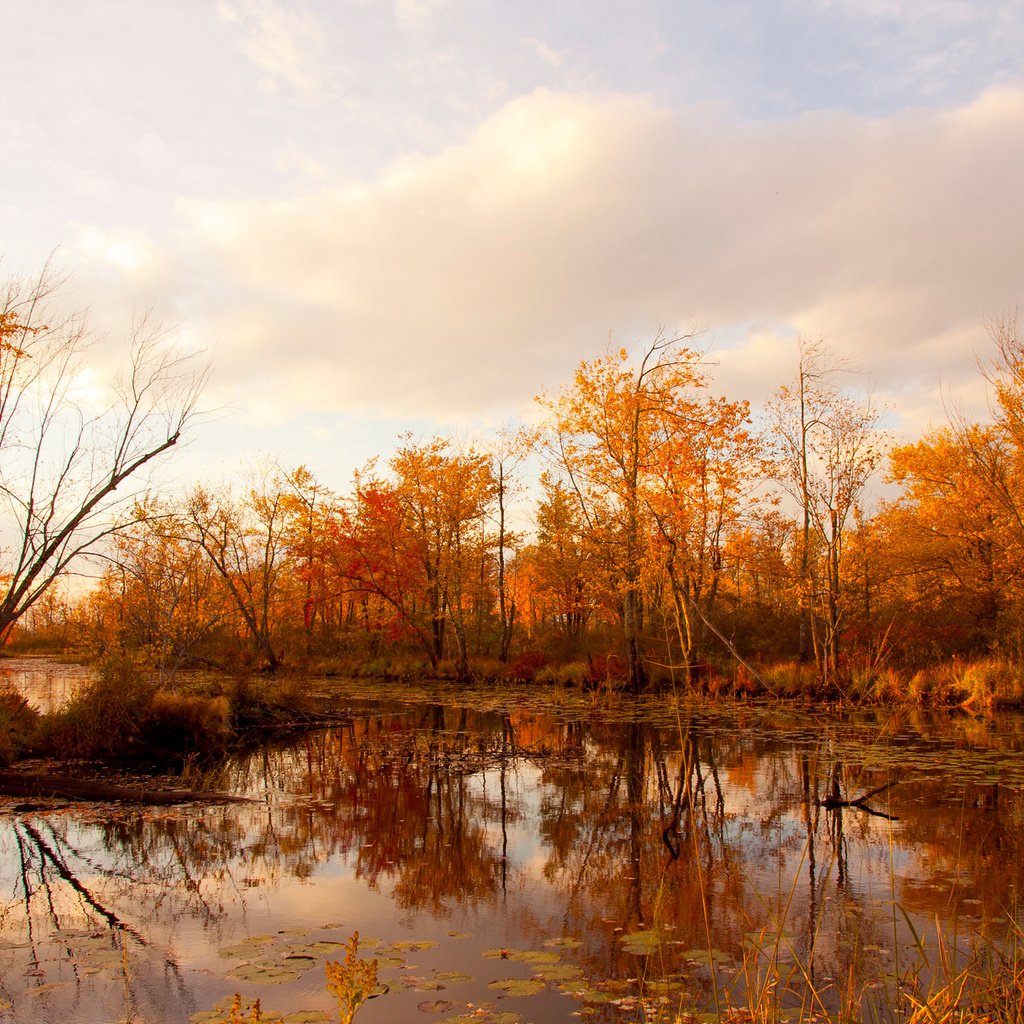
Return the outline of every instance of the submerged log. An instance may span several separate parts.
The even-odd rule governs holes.
[[[226,793],[184,789],[164,789],[146,786],[142,784],[114,783],[50,773],[34,773],[0,770],[0,794],[12,796],[39,798],[61,798],[78,801],[121,802],[148,805],[168,805],[193,802],[222,803],[252,802],[248,798]]]

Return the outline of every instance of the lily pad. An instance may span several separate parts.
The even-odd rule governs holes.
[[[544,989],[545,984],[542,980],[530,978],[531,979],[501,979],[490,982],[488,987],[500,991],[507,997],[526,997],[535,995]]]
[[[412,991],[421,992],[438,991],[443,990],[446,986],[439,980],[413,976],[400,978],[400,983],[407,989]]]
[[[710,950],[704,949],[693,949],[681,953],[682,957],[693,962],[706,964],[717,963],[729,963],[733,962],[733,957],[725,951],[714,949]]]
[[[559,963],[555,964],[541,964],[537,966],[536,974],[547,981],[565,981],[582,978],[582,971],[578,966],[571,964]]]
[[[218,955],[223,958],[242,959],[252,956],[255,952],[262,948],[273,944],[276,940],[276,936],[266,935],[256,935],[234,944],[222,947],[218,951]]]
[[[649,929],[621,935],[620,941],[625,952],[639,956],[652,955],[659,947],[662,939],[658,930]]]
[[[453,1008],[456,1004],[448,1000],[421,1001],[417,1007],[420,1011],[428,1013],[442,1013]]]
[[[228,977],[240,981],[262,984],[276,984],[285,983],[299,979],[309,968],[291,965],[278,961],[265,961],[240,964],[228,972]]]
[[[290,943],[280,948],[286,957],[303,956],[317,958],[327,955],[334,954],[345,948],[345,943],[331,940],[321,940],[311,943],[294,944]]]
[[[519,950],[512,948],[493,948],[484,951],[482,955],[489,959],[505,959],[536,964],[553,963],[559,962],[561,958],[559,954],[551,951],[529,950]]]
[[[520,1017],[518,1013],[507,1011],[496,1011],[481,1007],[477,1007],[472,1013],[459,1015],[454,1017],[446,1018],[445,1024],[518,1024]]]
[[[404,940],[391,943],[389,949],[400,952],[419,951],[430,949],[436,947],[438,943],[432,940]]]
[[[455,984],[469,982],[473,980],[472,976],[460,971],[454,970],[446,970],[444,971],[438,971],[435,976],[438,980],[447,984]]]

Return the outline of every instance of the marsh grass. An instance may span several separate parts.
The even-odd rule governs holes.
[[[6,681],[0,684],[0,767],[15,761],[30,749],[39,727],[40,715],[10,683]]]
[[[143,758],[171,759],[198,752],[209,753],[222,747],[230,731],[231,703],[225,695],[199,695],[161,689],[156,679],[130,657],[116,657],[103,662],[95,679],[83,687],[59,710],[39,718],[33,746],[46,755],[67,759],[122,761]]]

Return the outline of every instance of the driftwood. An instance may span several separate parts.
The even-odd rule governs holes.
[[[15,771],[0,771],[0,794],[36,798],[62,798],[79,801],[106,801],[153,805],[168,805],[193,802],[220,803],[250,802],[248,798],[225,793],[182,789],[169,789],[151,788],[141,784],[121,784],[50,773],[31,773]]]
[[[832,810],[844,808],[852,808],[860,810],[868,814],[892,820],[900,820],[896,817],[876,810],[866,805],[868,800],[896,785],[899,780],[892,780],[863,794],[858,798],[849,800],[843,799],[838,795],[838,789],[819,803],[828,810]]]

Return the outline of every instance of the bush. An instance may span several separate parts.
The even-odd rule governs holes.
[[[19,758],[31,748],[35,739],[41,716],[10,683],[5,681],[0,686],[0,766],[4,766]]]
[[[506,675],[510,681],[531,683],[536,680],[538,672],[548,664],[548,658],[539,651],[525,651],[508,666]]]
[[[97,678],[85,686],[68,701],[63,708],[44,719],[42,732],[44,749],[53,756],[75,758],[117,758],[133,754],[136,750],[141,730],[157,685],[145,677],[134,660],[127,656],[114,655],[101,664]]]
[[[156,681],[142,671],[130,657],[114,656],[103,663],[95,680],[83,688],[59,711],[42,719],[41,733],[43,750],[54,757],[119,761],[174,757],[196,752],[208,753],[221,746],[229,732],[230,702],[226,696],[203,697],[158,690]]]

